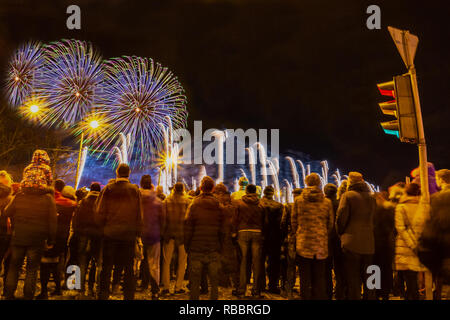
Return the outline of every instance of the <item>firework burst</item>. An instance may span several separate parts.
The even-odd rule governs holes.
[[[170,120],[175,129],[185,126],[187,114],[186,107],[186,99],[183,88],[174,75],[166,68],[150,59],[132,56],[112,59],[105,63],[105,80],[101,85],[104,100],[101,109],[107,121],[112,124],[103,141],[102,149],[112,149],[113,145],[117,144],[118,133],[130,134],[135,158],[141,164],[150,159],[151,152],[158,149],[164,139],[164,134],[161,124],[168,128]]]
[[[6,92],[9,102],[12,107],[17,107],[22,105],[32,95],[35,82],[35,78],[36,74],[43,63],[42,45],[38,42],[29,42],[18,48],[14,53],[10,61],[7,73],[6,86]]]
[[[56,125],[65,127],[69,127],[81,120],[98,102],[100,94],[98,90],[98,86],[102,79],[102,68],[100,55],[95,52],[91,44],[83,41],[75,40],[61,40],[63,41],[53,43],[45,47],[45,62],[41,71],[38,75],[36,85],[36,91],[39,96],[45,98],[51,111],[46,119],[44,124],[50,126]]]

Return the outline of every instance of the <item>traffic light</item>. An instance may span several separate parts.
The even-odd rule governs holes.
[[[404,74],[406,75],[395,76],[392,81],[381,83],[377,85],[379,90],[382,95],[391,97],[392,100],[378,104],[384,114],[394,116],[398,119],[380,123],[386,134],[396,135],[402,142],[413,143],[417,143],[418,137],[417,123],[412,89],[411,84],[411,79],[409,74]]]

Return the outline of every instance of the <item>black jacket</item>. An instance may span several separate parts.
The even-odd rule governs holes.
[[[99,192],[95,191],[90,191],[88,194],[81,202],[75,213],[73,221],[73,228],[74,232],[80,235],[87,236],[101,236],[101,231],[100,227],[96,224],[95,219],[95,205],[97,200],[99,196]]]
[[[127,179],[117,179],[114,183],[108,184],[102,191],[98,199],[96,221],[103,229],[104,236],[112,239],[124,241],[134,241],[136,237],[140,237],[142,232],[142,217],[141,198],[139,188],[135,185],[131,184]]]
[[[264,237],[265,241],[270,243],[271,245],[280,246],[280,242],[282,241],[281,222],[283,215],[283,211],[284,209],[282,204],[272,199],[268,198],[264,196],[260,201],[261,206],[264,208],[265,212],[264,230]]]
[[[185,245],[186,251],[191,252],[209,253],[216,252],[221,252],[223,247],[224,231],[224,219],[222,209],[218,200],[214,197],[212,193],[202,193],[197,197],[195,198],[187,210],[184,233]]]
[[[373,221],[376,209],[376,200],[369,192],[369,190],[365,182],[359,182],[350,185],[348,191],[343,194],[336,216],[336,230],[340,238],[342,247],[352,252],[360,254],[374,254],[375,249],[374,238],[374,228]]]
[[[265,209],[261,206],[260,201],[257,194],[245,194],[241,199],[236,201],[236,215],[235,220],[233,224],[237,231],[249,229],[258,230],[264,231],[265,223]]]
[[[57,223],[56,207],[53,195],[49,193],[26,191],[21,191],[15,196],[11,202],[5,209],[4,214],[11,218],[13,231],[11,244],[19,246],[43,246],[46,239],[49,245],[55,242]]]

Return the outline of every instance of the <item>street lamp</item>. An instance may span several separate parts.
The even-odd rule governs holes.
[[[76,188],[77,190],[80,179],[79,175],[80,176],[81,174],[80,169],[81,157],[83,152],[84,134],[86,129],[92,133],[99,129],[100,127],[100,121],[94,118],[92,118],[85,121],[86,125],[82,128],[81,129],[80,145],[79,150],[77,162],[76,172],[75,179],[75,190]]]

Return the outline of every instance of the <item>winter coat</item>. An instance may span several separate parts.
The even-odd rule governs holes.
[[[265,209],[260,205],[260,200],[257,194],[245,194],[241,199],[235,202],[236,208],[236,215],[233,224],[235,228],[235,232],[243,230],[255,230],[264,231],[265,213]]]
[[[57,222],[58,226],[57,231],[57,236],[58,242],[60,241],[64,242],[60,245],[65,247],[70,232],[70,228],[73,216],[77,207],[77,203],[75,200],[64,197],[59,191],[54,191],[57,214],[58,216]]]
[[[349,185],[348,190],[342,195],[336,217],[336,231],[340,237],[342,248],[357,254],[374,254],[375,249],[374,238],[374,230],[373,221],[376,209],[376,200],[369,192],[369,190],[365,182],[359,182]]]
[[[114,183],[111,183],[104,187],[98,199],[96,221],[103,229],[104,236],[116,240],[130,242],[136,240],[136,237],[140,237],[142,232],[142,217],[141,198],[139,188],[135,185],[130,183],[127,179],[121,178],[117,178]]]
[[[376,257],[381,259],[385,258],[392,262],[394,258],[395,240],[395,204],[390,201],[377,201],[377,207],[376,212],[374,218],[374,229],[375,251]]]
[[[57,218],[55,202],[52,193],[34,192],[28,190],[20,192],[16,195],[5,209],[3,214],[10,218],[12,222],[12,235],[11,244],[18,246],[43,246],[46,239],[49,244],[54,244],[56,235],[57,223]]]
[[[214,195],[219,201],[222,210],[223,216],[223,248],[222,259],[223,263],[228,265],[236,262],[236,248],[232,237],[235,229],[232,224],[236,213],[236,207],[232,203],[230,195],[227,193],[214,193]]]
[[[223,248],[223,239],[224,235],[223,224],[224,219],[222,209],[218,200],[214,197],[212,193],[206,193],[202,192],[199,196],[195,198],[187,210],[184,234],[186,252],[208,253],[221,252]]]
[[[40,188],[44,188],[52,185],[52,174],[50,166],[50,160],[47,153],[43,150],[36,150],[33,155],[31,163],[24,169],[23,174],[22,187],[28,188],[29,187]]]
[[[268,197],[264,196],[260,201],[260,205],[264,208],[265,212],[265,232],[264,237],[265,241],[273,244],[274,245],[280,246],[282,241],[281,222],[284,208],[282,204]]]
[[[141,201],[143,216],[143,223],[142,240],[144,244],[148,245],[152,245],[161,241],[161,230],[163,222],[163,217],[162,202],[154,190],[144,189],[140,189],[141,195]]]
[[[11,202],[12,196],[11,197],[12,190],[11,188],[5,185],[0,183],[0,213],[2,213],[7,205]],[[0,218],[0,237],[6,236],[8,235],[10,230],[9,220],[5,215],[1,215]]]
[[[295,199],[293,216],[292,221],[294,230],[296,230],[296,244],[297,252],[301,257],[312,259],[324,259],[328,257],[328,237],[332,230],[333,226],[333,210],[331,201],[325,197],[321,190],[317,187],[308,187],[303,190],[301,195]]]
[[[434,194],[431,198],[431,213],[430,218],[426,223],[419,242],[419,248],[418,252],[420,261],[428,268],[432,271],[435,276],[439,276],[445,285],[450,285],[450,186],[445,186],[441,192]]]
[[[395,215],[395,226],[397,233],[395,244],[395,270],[427,271],[426,270],[419,260],[416,251],[418,244],[419,238],[422,233],[424,225],[424,219],[420,218],[419,203],[419,196],[405,196],[400,199],[400,203],[396,206]]]
[[[95,205],[100,193],[101,192],[95,191],[90,191],[84,199],[80,202],[79,206],[76,210],[73,220],[73,226],[74,232],[80,235],[91,237],[98,237],[102,235],[101,230],[95,221]]]
[[[172,192],[163,202],[163,232],[162,236],[165,242],[174,239],[177,244],[182,244],[184,241],[184,224],[187,211],[188,207],[191,202],[187,196],[183,193]]]
[[[231,241],[231,236],[234,232],[234,229],[232,224],[234,218],[236,214],[236,208],[232,203],[230,195],[227,193],[214,193],[214,195],[218,200],[221,206],[222,212],[223,212],[224,224],[223,231],[224,229],[224,234],[226,241]]]
[[[336,231],[335,223],[337,210],[339,206],[339,201],[338,201],[336,196],[330,197],[326,195],[324,196],[331,201],[333,210],[333,226],[331,231],[329,235],[328,243],[329,255],[330,256],[335,252],[339,251],[341,249],[341,245],[339,237]]]

